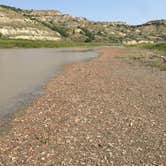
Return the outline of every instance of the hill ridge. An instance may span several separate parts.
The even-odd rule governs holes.
[[[24,39],[39,40],[58,40],[77,41],[92,42],[90,41],[98,42],[102,42],[123,43],[128,44],[141,43],[166,42],[166,19],[158,20],[153,20],[140,25],[130,25],[125,22],[99,22],[91,21],[83,17],[72,16],[68,14],[64,14],[57,10],[25,10],[17,8],[4,5],[0,5],[0,36],[3,38]]]

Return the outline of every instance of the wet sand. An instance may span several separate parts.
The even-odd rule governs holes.
[[[85,62],[73,63],[65,66],[64,74],[50,81],[45,88],[47,92],[45,95],[35,100],[32,106],[25,110],[25,115],[14,119],[12,123],[12,130],[5,136],[0,138],[0,165],[10,166],[11,165],[46,165],[50,166],[55,165],[77,166],[84,165],[96,165],[100,166],[121,165],[164,165],[166,160],[165,156],[166,152],[166,135],[165,131],[166,127],[166,101],[166,89],[165,78],[160,76],[160,71],[153,72],[145,67],[126,63],[115,56],[126,54],[127,50],[114,48],[115,49],[107,49],[98,51],[103,55],[98,58]]]

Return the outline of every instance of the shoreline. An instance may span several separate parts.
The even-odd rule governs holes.
[[[2,164],[10,165],[14,164],[29,165],[35,164],[36,165],[79,165],[82,163],[92,165],[102,165],[110,164],[108,165],[135,164],[141,163],[150,164],[155,163],[160,164],[164,164],[164,139],[164,128],[165,122],[164,102],[158,101],[164,101],[166,88],[163,80],[160,80],[156,73],[152,73],[143,68],[131,66],[115,56],[126,54],[127,49],[111,48],[97,51],[102,55],[89,61],[76,62],[65,65],[62,74],[57,77],[50,80],[45,87],[47,93],[38,98],[33,102],[32,106],[25,110],[25,115],[15,118],[12,123],[13,127],[9,133],[0,139],[0,160]],[[160,96],[155,96],[152,94],[160,94]],[[154,105],[153,109],[149,104]],[[153,144],[157,144],[154,148]],[[157,113],[155,108],[158,108]]]
[[[47,90],[47,86],[51,80],[53,80],[62,75],[66,72],[65,71],[66,66],[70,65],[70,64],[82,62],[86,62],[93,59],[97,58],[101,55],[96,55],[96,57],[86,59],[75,62],[70,62],[62,65],[57,73],[55,72],[53,75],[55,76],[49,76],[49,79],[44,81],[42,86],[38,86],[37,89],[31,92],[32,94],[27,96],[27,99],[28,97],[30,101],[24,101],[26,102],[22,105],[23,104],[17,104],[20,105],[14,108],[15,111],[10,112],[10,111],[5,115],[1,117],[0,118],[0,137],[4,136],[9,133],[12,127],[12,123],[14,119],[20,117],[24,116],[25,113],[28,108],[33,106],[33,105],[39,98],[44,96],[48,93]],[[110,46],[93,46],[89,47],[85,46],[81,47],[68,47],[64,49],[63,47],[59,48],[55,48],[57,49],[61,52],[67,52],[71,53],[78,52],[87,52],[92,51],[97,53],[95,54],[98,54],[97,50],[103,49],[108,47]],[[38,49],[48,49],[46,48],[35,48]],[[26,48],[29,49],[36,49],[34,48]],[[27,49],[25,48],[18,48],[21,49]],[[54,48],[47,48],[50,49],[56,49]],[[18,49],[16,48],[10,48],[13,49]],[[62,48],[63,50],[63,51],[61,50]]]
[[[118,45],[120,44],[111,43],[110,45],[110,43],[92,42],[83,42],[65,41],[49,41],[35,40],[17,39],[4,39],[0,38],[0,49],[11,48],[11,49],[14,48],[65,48],[70,47],[68,48],[77,47],[88,47],[101,46],[105,46]]]

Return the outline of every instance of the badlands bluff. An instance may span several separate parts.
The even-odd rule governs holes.
[[[161,20],[151,21],[141,25],[137,25],[133,26],[123,22],[97,22],[91,21],[81,17],[76,17],[66,14],[64,14],[58,11],[50,10],[24,10],[2,5],[0,5],[0,37],[3,38],[21,39],[40,40],[52,40],[56,41],[61,40],[71,41],[75,41],[92,42],[90,41],[99,42],[106,42],[119,43],[132,44],[143,43],[164,42],[166,39],[166,20]]]

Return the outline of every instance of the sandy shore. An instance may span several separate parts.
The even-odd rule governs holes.
[[[115,56],[126,54],[127,50],[114,48],[98,51],[103,55],[98,58],[85,62],[74,63],[66,66],[64,74],[50,81],[46,87],[47,94],[34,101],[33,105],[26,110],[24,116],[18,117],[13,120],[11,131],[5,136],[0,138],[0,166],[20,165],[35,166],[41,165],[52,166],[56,165],[71,166],[86,166],[134,165],[164,165],[166,158],[166,102],[166,77],[160,77],[160,71],[153,72],[142,66],[128,64]]]

